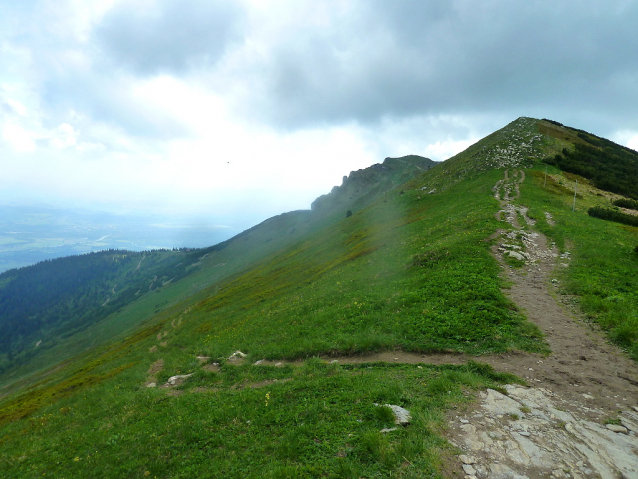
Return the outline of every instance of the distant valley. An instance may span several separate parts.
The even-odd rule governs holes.
[[[123,215],[65,209],[0,205],[0,273],[7,270],[26,266],[49,259],[109,249],[124,249],[134,251],[188,247],[195,248],[207,246],[221,242],[240,232],[232,227],[208,223],[202,218],[186,221],[159,216]]]

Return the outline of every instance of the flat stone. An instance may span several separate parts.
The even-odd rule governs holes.
[[[382,407],[386,407],[390,408],[393,412],[395,417],[395,425],[405,425],[409,424],[411,419],[411,415],[409,411],[397,405],[384,404],[382,405],[374,403],[375,406]]]
[[[528,476],[518,474],[517,472],[507,466],[503,464],[494,463],[489,466],[490,472],[489,479],[529,479]]]
[[[525,259],[525,257],[521,254],[515,251],[509,251],[507,252],[508,256],[509,256],[516,259],[520,261],[524,261]]]
[[[621,426],[613,424],[606,424],[605,427],[611,431],[617,433],[621,433],[626,434],[628,433],[628,429],[623,426]]]
[[[177,386],[175,385],[180,385],[188,378],[194,374],[192,373],[184,375],[177,375],[170,377],[167,381],[166,385]]]
[[[483,408],[487,411],[495,415],[506,415],[515,414],[519,416],[522,414],[520,410],[522,405],[519,402],[492,389],[487,389],[487,395],[485,398]]]
[[[475,457],[462,454],[463,455],[459,455],[459,458],[463,464],[467,464],[471,465],[476,464],[477,461]]]
[[[395,428],[385,428],[380,430],[381,433],[386,433],[394,431],[395,431],[399,428],[393,427]]]
[[[635,422],[623,416],[620,417],[621,425],[623,426],[629,430],[630,431],[638,432],[638,423]]]
[[[463,464],[462,467],[464,471],[466,474],[471,476],[476,474],[476,471],[472,465],[467,464]]]

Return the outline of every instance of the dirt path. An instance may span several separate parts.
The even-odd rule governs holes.
[[[461,469],[466,479],[483,478],[522,479],[549,478],[638,478],[638,367],[628,359],[597,330],[576,317],[557,301],[552,273],[556,266],[569,267],[569,254],[559,255],[554,244],[549,244],[545,236],[531,229],[535,222],[527,216],[527,209],[513,202],[519,197],[519,185],[525,179],[522,171],[508,175],[507,170],[503,179],[494,186],[494,193],[503,208],[497,215],[514,228],[499,231],[500,241],[492,250],[512,286],[504,292],[544,334],[553,353],[547,357],[525,354],[480,358],[499,370],[513,373],[526,379],[530,387],[507,386],[507,396],[491,390],[481,394],[480,403],[467,410],[450,415],[449,440],[465,452],[450,469],[456,474]],[[521,268],[510,268],[504,259],[505,255],[521,259],[526,264]]]
[[[500,369],[516,374],[539,386],[545,387],[566,398],[582,401],[585,394],[594,397],[587,400],[587,404],[608,414],[612,414],[622,407],[629,405],[638,405],[638,367],[617,348],[609,343],[599,331],[577,318],[555,299],[552,273],[557,264],[568,267],[569,255],[560,255],[553,244],[549,244],[545,236],[529,228],[535,223],[527,217],[527,209],[513,203],[519,197],[518,184],[525,179],[522,171],[506,177],[498,186],[495,196],[500,200],[502,209],[506,212],[506,221],[521,233],[522,252],[527,253],[526,265],[519,269],[509,268],[502,257],[510,250],[501,246],[511,243],[516,234],[502,233],[502,239],[493,251],[503,269],[503,273],[512,284],[511,289],[505,291],[512,301],[524,311],[528,318],[542,330],[552,351],[548,358],[524,356],[509,358],[504,362],[488,360]],[[524,227],[519,224],[518,217],[523,217]]]

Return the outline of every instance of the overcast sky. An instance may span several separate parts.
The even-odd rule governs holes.
[[[626,0],[453,0],[235,0],[0,0],[0,202],[95,208],[113,212],[160,213],[188,217],[206,214],[212,224],[242,229],[259,220],[288,210],[309,208],[311,201],[341,182],[342,176],[392,156],[417,154],[441,161],[520,116],[547,117],[638,149],[638,1]]]

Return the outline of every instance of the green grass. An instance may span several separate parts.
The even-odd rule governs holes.
[[[419,366],[370,364],[337,366],[310,359],[302,367],[282,368],[256,366],[226,367],[217,375],[196,381],[199,387],[208,383],[216,389],[203,392],[188,389],[179,397],[168,397],[163,390],[140,388],[144,369],[135,367],[80,394],[43,409],[26,420],[4,427],[0,441],[0,461],[3,465],[3,477],[173,477],[334,477],[436,477],[442,456],[452,450],[438,435],[442,425],[442,414],[448,407],[468,401],[472,392],[480,388],[497,386],[513,377],[496,374],[487,366],[474,363],[464,366]],[[411,411],[412,423],[386,435],[378,431],[393,426],[393,417],[373,403],[398,404]],[[238,383],[283,377],[291,378],[258,388],[234,388]]]
[[[184,358],[200,354],[224,358],[237,349],[253,354],[255,358],[294,358],[325,354],[346,354],[397,348],[427,352],[449,350],[479,354],[504,351],[514,348],[538,351],[545,350],[538,331],[525,322],[512,303],[502,294],[497,262],[489,255],[489,244],[484,240],[500,225],[492,218],[495,202],[487,192],[501,173],[491,171],[468,185],[451,187],[443,194],[419,200],[415,191],[393,196],[326,228],[321,235],[310,238],[266,259],[247,272],[211,288],[208,298],[195,304],[187,313],[178,313],[184,325],[169,334],[168,341],[171,346],[184,349]]]

